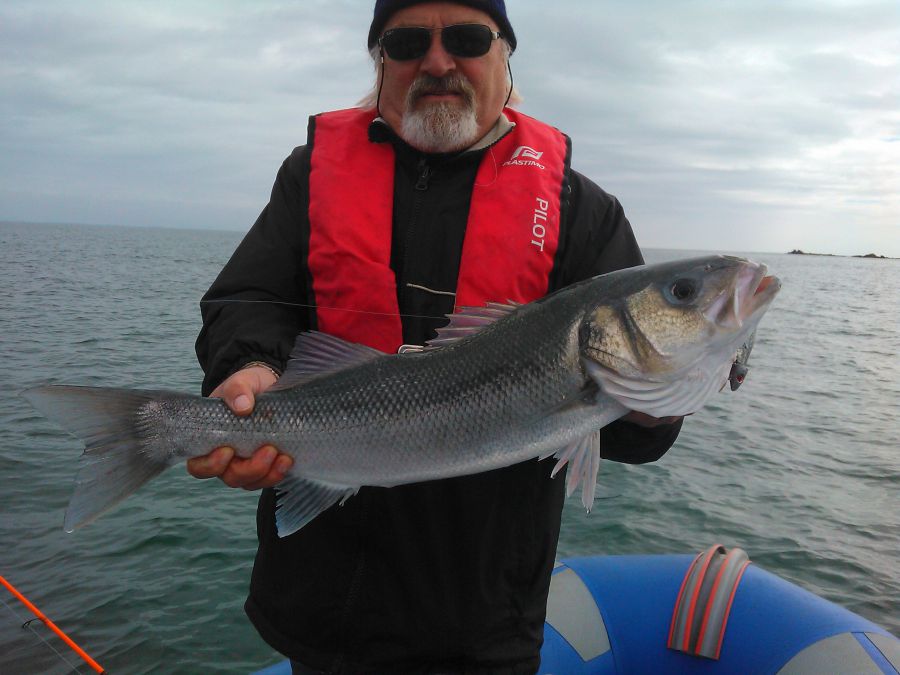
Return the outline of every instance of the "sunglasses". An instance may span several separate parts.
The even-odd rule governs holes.
[[[379,44],[390,58],[397,61],[420,60],[430,49],[432,32],[440,32],[442,46],[450,54],[457,57],[471,58],[484,56],[489,50],[493,41],[502,37],[501,33],[492,31],[490,27],[482,24],[457,24],[439,28],[413,27],[400,27],[387,30],[378,40]]]

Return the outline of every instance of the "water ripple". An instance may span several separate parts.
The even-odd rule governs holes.
[[[46,382],[198,390],[201,374],[192,354],[198,326],[197,300],[235,247],[240,234],[107,228],[0,228],[0,283],[17,291],[0,306],[0,320],[8,332],[0,346],[5,378],[14,373],[21,379],[0,386],[0,480],[4,486],[0,530],[5,543],[2,574],[19,583],[55,621],[72,632],[113,673],[197,673],[214,664],[221,673],[246,673],[276,659],[247,623],[242,607],[255,550],[255,497],[187,477],[182,468],[174,469],[90,527],[67,536],[60,527],[80,452],[78,444],[31,410],[16,392]],[[900,470],[897,401],[900,397],[900,336],[896,320],[885,320],[885,305],[900,297],[900,266],[884,261],[768,255],[760,258],[784,279],[784,289],[761,326],[747,382],[737,393],[722,392],[707,409],[689,418],[675,447],[656,465],[628,466],[604,462],[599,479],[602,498],[588,516],[575,498],[565,505],[559,555],[697,552],[715,542],[746,548],[754,562],[900,633],[900,510],[896,509]],[[19,648],[19,634],[0,623],[0,655]],[[648,251],[648,260],[668,254]],[[860,278],[869,290],[859,294]]]

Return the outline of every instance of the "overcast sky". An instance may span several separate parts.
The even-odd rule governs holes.
[[[512,62],[516,82],[526,99],[520,109],[562,129],[574,139],[573,166],[620,199],[643,246],[731,251],[786,251],[793,248],[838,254],[878,253],[900,257],[900,3],[896,0],[564,1],[506,0],[519,45]],[[370,0],[136,1],[0,0],[0,219],[247,230],[265,204],[278,166],[294,146],[303,143],[309,114],[353,105],[371,85],[373,73],[364,42],[374,3]]]

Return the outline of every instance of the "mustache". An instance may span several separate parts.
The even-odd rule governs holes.
[[[475,92],[473,87],[464,75],[460,73],[452,73],[443,77],[434,77],[424,72],[414,80],[407,94],[407,102],[411,106],[425,95],[451,93],[461,95],[467,104],[472,105],[475,100]]]

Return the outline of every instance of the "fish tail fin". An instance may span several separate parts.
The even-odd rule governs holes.
[[[22,395],[38,410],[85,444],[74,492],[66,512],[64,527],[68,533],[91,522],[133,493],[169,466],[167,454],[155,449],[147,430],[162,392],[121,389],[51,385],[26,390]]]

